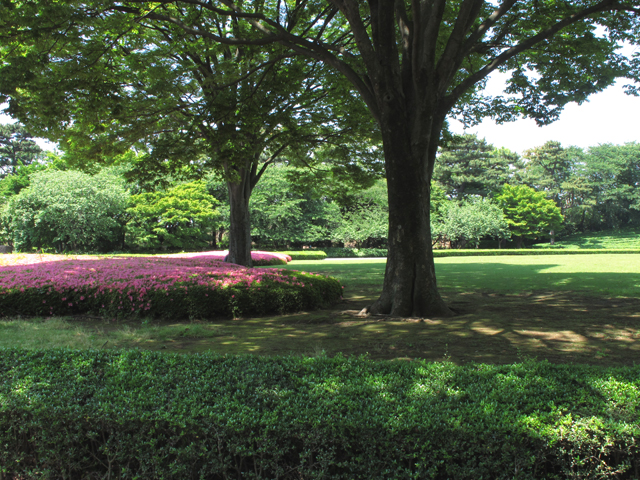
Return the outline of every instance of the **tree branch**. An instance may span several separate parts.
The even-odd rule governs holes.
[[[603,0],[594,6],[584,9],[564,19],[559,21],[554,25],[510,48],[496,57],[488,64],[483,68],[468,77],[455,88],[451,94],[447,96],[445,100],[448,105],[453,106],[462,95],[470,88],[506,62],[520,53],[532,48],[533,46],[550,38],[564,28],[580,21],[592,14],[603,11],[616,9],[618,3],[614,0]]]

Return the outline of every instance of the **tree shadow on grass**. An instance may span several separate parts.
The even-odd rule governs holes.
[[[551,271],[557,264],[512,265],[504,261],[480,262],[437,264],[439,283],[446,300],[460,315],[450,319],[412,319],[381,317],[357,318],[356,313],[375,298],[380,288],[367,283],[353,290],[346,278],[345,302],[332,310],[291,316],[279,319],[278,346],[266,341],[254,344],[256,353],[320,351],[326,353],[367,354],[375,358],[423,358],[437,361],[447,358],[454,362],[512,363],[528,357],[548,360],[555,363],[582,363],[606,365],[630,365],[640,362],[640,301],[634,293],[640,291],[640,273],[592,272],[559,273]],[[380,279],[384,271],[384,264],[350,265],[348,277]],[[622,293],[628,297],[622,298],[611,295]],[[340,270],[332,273],[340,277]]]

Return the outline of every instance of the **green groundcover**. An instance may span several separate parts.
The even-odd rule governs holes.
[[[608,369],[581,365],[557,365],[529,360],[515,365],[457,365],[446,363],[372,361],[364,357],[276,357],[162,354],[146,351],[71,350],[67,349],[34,350],[0,349],[0,470],[4,479],[43,478],[284,479],[417,479],[640,478],[640,366]]]

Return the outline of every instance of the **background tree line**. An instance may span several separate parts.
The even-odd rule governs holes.
[[[172,172],[156,173],[152,182],[139,166],[140,155],[131,151],[113,157],[108,168],[77,160],[77,150],[58,155],[41,150],[22,126],[8,124],[0,129],[0,210],[0,239],[20,250],[46,249],[58,251],[189,250],[229,247],[230,209],[226,179],[214,170],[197,175]],[[522,157],[503,148],[496,148],[473,135],[453,136],[440,151],[434,178],[431,207],[432,243],[437,247],[521,246],[526,242],[547,241],[551,235],[640,226],[640,144],[602,145],[584,150],[551,142],[525,152]],[[298,248],[305,246],[387,247],[388,207],[386,181],[379,172],[361,170],[358,178],[343,175],[329,162],[316,161],[314,168],[299,166],[301,162],[280,162],[265,171],[253,190],[249,205],[253,243],[258,248]],[[317,157],[328,154],[319,150]]]

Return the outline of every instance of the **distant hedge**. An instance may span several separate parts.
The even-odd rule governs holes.
[[[361,358],[240,357],[209,354],[178,355],[144,351],[71,350],[67,349],[36,350],[2,349],[0,353],[0,470],[2,478],[302,479],[536,479],[639,478],[640,470],[640,366],[607,368],[528,361],[520,364],[496,366],[422,362],[379,362]]]
[[[489,256],[512,255],[554,255],[577,254],[629,254],[640,253],[640,249],[533,249],[434,249],[434,257],[469,256]],[[326,248],[325,250],[327,257],[336,258],[365,257],[387,257],[387,249],[362,249],[340,248]]]
[[[316,250],[308,250],[304,251],[285,251],[273,252],[290,256],[292,260],[320,260],[324,259],[328,256],[324,251]]]
[[[328,257],[335,258],[366,257],[387,257],[387,249],[371,248],[326,248],[323,249],[326,253]]]

